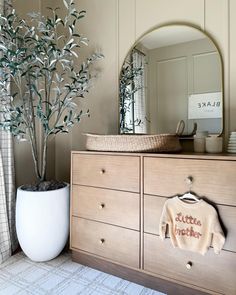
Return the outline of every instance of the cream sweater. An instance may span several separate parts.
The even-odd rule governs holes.
[[[174,247],[178,247],[182,249],[197,252],[203,255],[206,253],[210,245],[212,245],[216,254],[219,254],[225,242],[225,237],[219,222],[217,213],[214,207],[209,204],[202,199],[196,202],[181,200],[177,197],[173,197],[165,202],[160,222],[160,236],[163,240],[166,237],[167,225],[171,241]]]

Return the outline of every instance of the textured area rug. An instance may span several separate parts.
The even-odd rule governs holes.
[[[53,295],[55,294],[72,295],[76,294],[89,295],[163,295],[163,293],[158,292],[113,276],[104,273],[76,263],[72,262],[70,254],[67,253],[62,255],[55,259],[45,263],[36,263],[31,261],[22,253],[18,253],[10,258],[4,263],[0,265],[0,295],[10,295],[17,294],[21,295],[30,294],[38,295],[47,294]]]

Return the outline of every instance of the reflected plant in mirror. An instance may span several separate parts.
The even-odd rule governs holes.
[[[120,79],[120,133],[147,133],[146,123],[147,119],[145,109],[146,111],[146,97],[145,80],[147,63],[145,54],[136,48],[133,48],[131,52],[126,58],[121,70]]]
[[[120,133],[138,133],[157,134],[168,133],[175,134],[177,123],[183,120],[185,128],[183,135],[190,135],[197,125],[197,131],[208,131],[209,134],[221,134],[223,130],[223,75],[221,54],[212,39],[200,30],[188,25],[173,24],[160,27],[146,34],[136,42],[128,54],[121,69],[120,80]]]

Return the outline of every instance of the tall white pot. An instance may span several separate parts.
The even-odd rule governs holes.
[[[58,256],[63,249],[67,241],[69,233],[69,184],[63,188],[55,190],[38,192],[27,191],[23,190],[19,187],[17,191],[16,210],[16,229],[19,242],[21,247],[24,252],[31,260],[40,262],[50,260]]]

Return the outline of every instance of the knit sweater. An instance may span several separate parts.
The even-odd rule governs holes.
[[[208,248],[212,246],[216,254],[219,254],[225,242],[225,237],[219,222],[217,213],[214,207],[209,204],[202,199],[197,202],[182,200],[177,197],[173,197],[165,202],[160,222],[160,238],[165,239],[168,224],[168,230],[171,240],[173,246],[186,250],[197,252],[203,255],[207,252]]]

